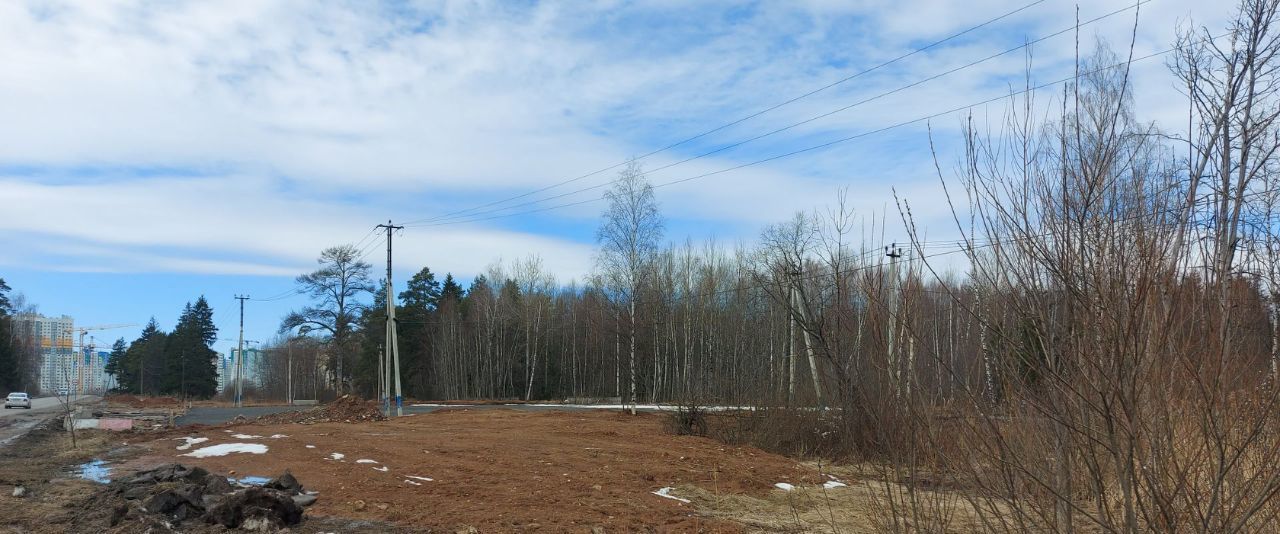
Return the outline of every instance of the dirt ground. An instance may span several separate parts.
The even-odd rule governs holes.
[[[239,476],[273,476],[288,467],[307,488],[320,491],[320,499],[307,513],[386,521],[421,530],[501,532],[512,531],[578,532],[666,531],[739,532],[745,526],[726,517],[710,517],[688,504],[651,493],[664,487],[675,487],[674,496],[687,492],[700,495],[766,498],[779,491],[773,484],[814,485],[825,480],[810,466],[748,447],[733,447],[705,438],[668,435],[663,429],[662,414],[632,416],[614,412],[530,412],[454,409],[379,422],[296,424],[247,424],[199,429],[188,436],[209,439],[186,450],[176,449],[185,442],[173,435],[137,444],[148,451],[119,467],[124,471],[177,461]],[[181,456],[203,447],[227,443],[259,443],[269,446],[266,454],[234,454],[204,458]]]

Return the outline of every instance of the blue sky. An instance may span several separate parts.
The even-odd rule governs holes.
[[[501,199],[613,165],[753,113],[1030,3],[1026,1],[561,2],[248,2],[5,2],[0,9],[0,196],[0,275],[47,314],[70,314],[81,324],[142,323],[153,316],[170,328],[183,303],[205,294],[213,304],[223,339],[236,338],[236,293],[263,297],[285,293],[325,246],[361,241],[378,222],[421,220]],[[928,151],[925,124],[918,123],[810,153],[659,189],[671,241],[750,242],[766,224],[829,205],[844,187],[859,215],[874,218],[892,206],[894,190],[911,201],[930,238],[953,237]],[[460,224],[409,227],[395,242],[398,281],[425,265],[467,280],[493,262],[537,255],[562,283],[590,273],[600,202],[531,214]],[[1077,16],[1075,3],[1045,1],[943,45],[792,104],[641,161],[654,169],[862,100],[1070,26]],[[776,135],[651,174],[654,184],[704,174],[988,99],[1022,84],[1026,57],[1020,51]],[[1142,6],[1134,54],[1140,56],[1170,47],[1178,24],[1196,23],[1221,31],[1231,3],[1155,0]],[[1181,102],[1162,57],[1133,66],[1139,119],[1178,128]],[[1073,33],[1035,45],[1031,75],[1036,84],[1057,79],[1072,71]],[[298,298],[247,304],[246,338],[266,340]],[[1125,51],[1134,19],[1130,10],[1081,29],[1086,49],[1100,38]],[[944,170],[954,167],[958,114],[932,120]],[[1115,10],[1124,4],[1095,0],[1078,4],[1082,21]],[[615,175],[607,171],[521,202],[606,182]],[[501,215],[599,196],[599,189],[492,215]],[[109,331],[98,339],[135,338],[138,328]],[[973,108],[978,117],[999,117],[1001,104]],[[367,239],[375,267],[384,260],[380,246]],[[1053,90],[1036,99],[1052,107]]]

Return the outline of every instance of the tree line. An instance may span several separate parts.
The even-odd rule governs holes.
[[[1280,448],[1280,83],[1277,0],[1241,0],[1224,36],[1206,28],[1184,27],[1167,64],[1187,100],[1187,123],[1167,131],[1136,118],[1131,61],[1102,42],[1092,54],[1079,52],[1075,78],[1049,94],[1029,90],[1010,97],[1004,116],[989,123],[966,117],[963,148],[950,171],[935,154],[935,167],[958,239],[943,242],[924,239],[910,199],[894,198],[901,245],[865,238],[887,233],[885,222],[865,226],[839,196],[833,206],[772,225],[752,245],[662,244],[662,221],[642,168],[629,164],[613,183],[600,231],[597,270],[588,279],[560,284],[535,257],[495,264],[463,290],[448,273],[442,284],[424,267],[397,297],[405,394],[420,398],[518,398],[619,397],[625,400],[755,406],[737,416],[732,438],[802,453],[819,451],[875,461],[884,482],[883,503],[896,530],[947,530],[958,506],[989,531],[1260,531],[1279,522]],[[385,294],[353,246],[326,249],[319,270],[297,280],[313,304],[284,319],[281,332],[307,334],[324,347],[322,360],[331,389],[372,394],[378,382]]]
[[[39,382],[40,371],[39,342],[22,331],[16,316],[22,313],[34,313],[34,307],[20,294],[12,294],[12,288],[0,277],[0,389],[7,391],[26,391],[33,390]]]
[[[202,295],[194,302],[185,305],[173,330],[165,333],[152,317],[137,339],[129,344],[122,338],[114,342],[105,371],[115,378],[118,391],[136,394],[209,398],[217,393],[217,365],[218,353],[211,348],[217,337],[217,329],[213,321],[213,310]]]

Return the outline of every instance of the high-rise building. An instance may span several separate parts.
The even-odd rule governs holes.
[[[39,391],[46,394],[57,393],[61,388],[75,389],[83,363],[74,349],[74,320],[70,316],[48,317],[38,314],[25,313],[14,316],[15,331],[25,337],[38,347],[41,362],[40,369]]]
[[[244,352],[241,374],[244,388],[259,388],[263,387],[262,362],[263,353],[259,349],[247,348]],[[230,386],[234,385],[235,369],[235,360],[238,350],[233,348],[226,357],[219,357],[216,363],[218,391],[224,391]]]

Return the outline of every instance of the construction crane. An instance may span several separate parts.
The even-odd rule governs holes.
[[[87,332],[139,326],[138,324],[109,324],[76,328],[75,331],[79,333],[79,348],[84,354],[85,360],[82,364],[76,365],[77,371],[77,390],[79,394],[84,394],[86,389],[85,378],[94,376],[95,370],[102,366],[101,360],[95,352],[95,345],[91,337],[91,343],[87,348],[84,342]]]

